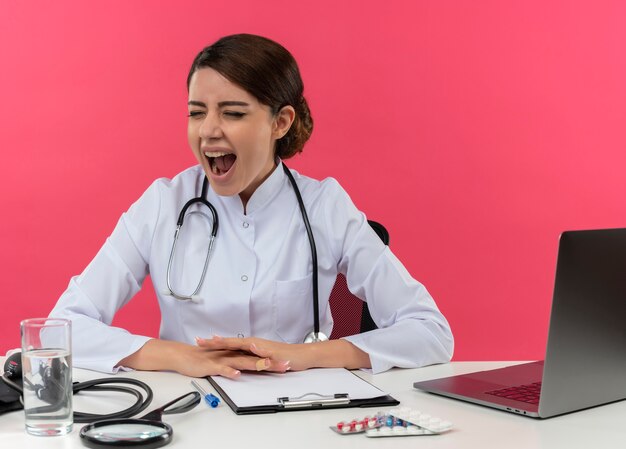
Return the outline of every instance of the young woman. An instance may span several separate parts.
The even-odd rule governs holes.
[[[198,53],[188,75],[188,142],[199,163],[170,179],[159,179],[124,213],[110,237],[83,273],[73,278],[50,315],[72,319],[74,366],[108,372],[121,369],[172,370],[191,376],[219,375],[236,378],[242,370],[288,371],[319,367],[371,368],[375,373],[394,367],[414,367],[449,361],[454,343],[448,324],[423,286],[412,278],[334,179],[314,180],[287,169],[282,162],[300,152],[312,131],[313,125],[296,61],[284,47],[263,37],[242,34],[225,37]],[[329,336],[333,323],[327,300],[338,273],[344,273],[351,291],[366,301],[378,329],[338,340],[302,343],[313,327],[313,258],[308,233],[294,185],[301,196],[315,242],[317,258],[320,330]],[[116,312],[137,292],[148,273],[156,289],[162,316],[159,339],[135,335],[110,325]],[[183,227],[175,240],[174,233],[181,210],[191,198],[207,199],[211,206],[197,200],[185,211]]]

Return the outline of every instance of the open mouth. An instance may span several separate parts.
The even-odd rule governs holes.
[[[235,162],[237,158],[235,154],[222,152],[204,152],[205,156],[208,160],[211,171],[215,174],[219,176],[226,174],[231,168]]]

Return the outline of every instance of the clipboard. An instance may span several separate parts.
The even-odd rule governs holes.
[[[257,373],[243,373],[239,379],[233,380],[220,377],[207,377],[207,379],[224,401],[238,415],[275,413],[279,412],[341,408],[394,406],[400,404],[397,400],[350,371],[342,368],[320,368],[300,372],[274,373],[261,372]],[[286,391],[288,394],[280,394],[279,391]]]

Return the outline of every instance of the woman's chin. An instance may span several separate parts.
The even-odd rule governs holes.
[[[227,184],[220,182],[213,177],[209,177],[209,181],[210,187],[217,195],[222,196],[232,196],[236,195],[240,193],[239,189],[231,183]]]

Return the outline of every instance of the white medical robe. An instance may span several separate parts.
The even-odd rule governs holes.
[[[160,338],[193,344],[196,336],[251,336],[291,343],[300,343],[313,326],[312,309],[312,258],[306,231],[294,192],[280,164],[250,198],[245,213],[239,196],[219,196],[209,187],[208,199],[216,208],[219,218],[219,228],[198,302],[180,301],[166,294],[166,275],[178,214],[188,200],[200,195],[204,173],[199,165],[188,169],[171,179],[160,179],[154,182],[120,219],[112,234],[82,274],[74,277],[49,316],[71,318],[73,327],[73,361],[75,366],[105,372],[116,372],[119,361],[142,347],[150,338],[110,326],[115,313],[137,293],[146,277],[150,273],[161,309]],[[347,194],[334,179],[314,180],[292,171],[301,192],[316,241],[319,271],[320,330],[330,336],[333,324],[328,298],[338,273],[345,273],[350,290],[368,303],[369,310],[379,329],[345,338],[369,354],[374,374],[394,367],[415,367],[449,361],[453,348],[453,339],[448,323],[423,285],[414,279],[368,225],[365,215],[356,208]],[[210,228],[208,220],[199,214],[192,214],[185,219],[171,272],[172,287],[179,293],[191,294],[198,284],[206,255]],[[206,207],[194,207],[190,210],[210,214]]]

